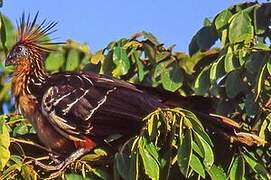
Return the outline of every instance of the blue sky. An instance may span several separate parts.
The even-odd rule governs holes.
[[[23,11],[34,15],[38,10],[40,13],[39,20],[46,18],[49,20],[58,21],[57,32],[53,35],[60,40],[65,40],[71,38],[81,42],[85,42],[89,44],[91,51],[95,51],[105,47],[111,41],[124,37],[129,37],[133,34],[139,31],[148,31],[153,33],[159,40],[167,45],[177,44],[175,50],[187,52],[189,43],[192,37],[195,33],[202,25],[204,17],[214,17],[217,13],[226,8],[242,1],[232,0],[191,0],[187,1],[175,0],[139,0],[135,1],[121,0],[101,0],[97,1],[85,0],[70,1],[64,0],[48,0],[44,1],[30,0],[4,0],[4,5],[0,10],[14,22],[20,17]]]

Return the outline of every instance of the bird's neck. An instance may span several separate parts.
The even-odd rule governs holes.
[[[45,82],[49,75],[46,71],[44,66],[44,62],[42,61],[35,60],[29,61],[31,60],[26,60],[21,63],[17,65],[15,70],[14,75],[12,82],[12,91],[15,97],[23,95],[30,95],[35,96],[31,90],[31,88],[40,86]]]

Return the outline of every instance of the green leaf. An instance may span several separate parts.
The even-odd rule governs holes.
[[[13,136],[16,136],[17,134],[22,135],[24,135],[28,133],[29,131],[27,125],[23,123],[18,124],[14,129],[13,132]]]
[[[101,64],[100,72],[98,73],[102,74],[111,75],[112,77],[112,71],[114,70],[115,66],[112,59],[113,59],[113,52],[111,51],[109,51],[107,55],[106,54],[105,59]]]
[[[243,154],[243,155],[245,159],[245,160],[249,165],[257,174],[261,176],[262,179],[266,179],[267,180],[271,178],[271,176],[261,163],[258,162],[258,161],[252,153],[248,152],[245,154]]]
[[[188,176],[189,165],[191,160],[192,154],[192,134],[191,129],[187,129],[187,130],[184,135],[184,139],[183,139],[182,143],[178,149],[177,158],[178,165],[180,170],[182,174],[186,177]]]
[[[254,36],[254,32],[250,17],[249,17],[248,13],[244,12],[245,11],[241,11],[234,15],[234,16],[230,24],[229,29],[229,39],[231,43],[236,43],[244,41],[249,42],[251,42],[252,41]]]
[[[80,159],[84,161],[88,161],[92,162],[90,161],[95,161],[101,158],[102,157],[107,156],[106,150],[105,152],[104,150],[99,148],[95,148],[93,153],[90,153],[85,155]]]
[[[119,77],[123,75],[127,74],[130,68],[130,61],[126,52],[126,50],[119,46],[117,46],[113,48],[113,62],[116,66],[112,73],[114,77]]]
[[[115,156],[115,162],[118,172],[123,179],[129,179],[130,175],[130,161],[128,155],[123,153],[116,153]]]
[[[162,84],[164,88],[165,89],[169,91],[175,92],[177,90],[181,87],[183,83],[184,77],[183,73],[180,67],[175,63],[172,63],[163,70],[161,74],[161,78]]]
[[[212,26],[204,26],[206,27],[202,27],[198,32],[196,38],[197,36],[197,42],[198,46],[200,49],[201,50],[205,51],[211,48],[215,43],[218,38],[215,30]]]
[[[262,43],[258,42],[257,44],[253,46],[253,49],[264,51],[270,51],[271,49],[267,44]]]
[[[227,9],[223,11],[216,16],[215,21],[215,26],[217,30],[221,30],[222,28],[224,29],[232,15],[231,11],[230,11]]]
[[[194,86],[195,94],[198,95],[205,95],[205,94],[208,90],[210,86],[209,72],[209,67],[205,67],[200,73],[196,79]]]
[[[236,69],[237,67],[237,61],[235,61],[236,59],[234,58],[232,48],[229,47],[227,53],[225,57],[224,64],[225,71],[228,73]]]
[[[224,69],[224,56],[221,56],[217,61],[213,63],[210,69],[210,79],[211,81],[215,81],[220,78],[225,74]]]
[[[7,47],[6,46],[6,41],[7,37],[5,24],[4,19],[1,13],[0,15],[1,19],[0,23],[1,21],[0,26],[0,30],[1,36],[0,34],[2,46],[6,55],[7,55],[8,51]]]
[[[224,171],[221,167],[217,167],[217,166],[213,164],[213,166],[208,170],[207,171],[210,176],[212,180],[226,180],[227,178],[227,177]]]
[[[132,55],[132,59],[136,62],[137,66],[137,70],[139,81],[142,82],[145,76],[144,66],[140,58],[139,59],[139,55],[137,51],[135,51]]]
[[[203,23],[204,26],[211,26],[212,24],[211,19],[206,17],[205,16]]]
[[[158,150],[156,146],[150,141],[147,138],[143,137],[142,137],[139,143],[140,145],[140,146],[144,147],[144,150],[145,148],[156,161],[159,165],[159,159]]]
[[[135,180],[139,179],[139,155],[136,151],[136,154],[135,152],[131,154],[130,157],[130,180],[134,180],[135,178]]]
[[[9,149],[10,143],[10,138],[8,128],[5,124],[1,126],[0,141],[0,171],[4,171],[3,170],[7,163],[10,157],[10,153]]]
[[[195,141],[192,142],[192,147],[193,151],[195,151],[199,156],[200,154],[200,158],[201,156],[203,159],[204,155],[203,153],[197,144],[196,145]]]
[[[91,63],[94,64],[98,64],[99,62],[103,62],[105,58],[105,56],[103,54],[103,50],[101,50],[97,51],[94,55],[91,56]]]
[[[202,136],[201,136],[196,132],[194,132],[196,143],[197,141],[197,144],[201,150],[204,154],[204,160],[203,162],[207,169],[211,168],[212,164],[213,166],[214,160],[214,156],[211,146],[204,140]]]
[[[257,103],[255,103],[255,94],[249,93],[248,92],[245,96],[244,103],[245,103],[245,107],[246,115],[250,117],[250,116],[253,117],[257,114],[259,108],[259,104]]]
[[[36,180],[37,178],[37,173],[33,168],[32,166],[28,165],[23,165],[21,168],[21,174],[24,180]]]
[[[245,64],[245,68],[247,68],[247,70],[251,73],[257,73],[259,72],[259,68],[260,70],[266,62],[265,63],[266,58],[264,54],[259,52],[255,52],[257,53],[251,53],[248,58]]]
[[[139,143],[139,152],[143,162],[144,168],[146,175],[148,175],[151,179],[158,180],[159,178],[160,170],[158,162],[155,159],[150,153],[144,145],[144,142],[142,142],[142,138],[140,138]]]
[[[5,43],[3,47],[2,43],[0,43],[0,48],[2,48],[5,52],[6,56],[8,52],[8,48],[9,50],[14,44],[16,39],[15,36],[16,36],[12,22],[6,17],[3,15],[1,15],[1,19],[2,23],[1,21],[2,26],[0,28],[0,36],[1,42],[3,37],[5,39]],[[4,22],[4,26],[3,24]]]
[[[262,34],[263,34],[267,31],[269,23],[269,19],[270,19],[268,14],[270,13],[266,13],[270,7],[270,5],[271,4],[267,3],[264,5],[259,5],[255,7],[254,12],[254,23],[255,31],[257,35]]]
[[[266,131],[268,128],[269,125],[271,128],[271,113],[269,113],[264,120],[261,126],[259,134],[259,137],[266,140],[266,134],[269,134],[267,133],[266,132]],[[271,129],[268,130],[271,132]]]
[[[244,65],[247,60],[247,57],[248,53],[247,49],[244,48],[244,49],[239,50],[238,54],[239,62],[240,65],[243,66],[243,63]]]
[[[154,117],[157,115],[152,115],[148,120],[148,133],[151,140],[153,140],[157,137],[158,133],[158,122],[157,118]]]
[[[232,180],[242,180],[244,179],[245,169],[245,163],[243,157],[240,155],[236,155],[234,159],[232,164],[231,165],[229,177]]]
[[[197,42],[197,38],[198,34],[196,34],[196,36],[195,34],[190,42],[189,47],[189,55],[191,56],[198,52],[200,48],[199,47],[198,43]]]
[[[263,122],[260,128],[259,137],[265,140],[266,140],[265,132],[267,128],[268,124],[270,124],[270,123],[267,119],[267,117]]]
[[[243,91],[243,85],[242,85],[243,83],[241,79],[241,75],[239,70],[235,70],[237,71],[233,71],[228,74],[225,84],[226,92],[228,97],[230,98],[234,98],[240,93]]]
[[[153,74],[153,78],[156,78],[160,76],[163,72],[164,70],[165,72],[166,67],[170,65],[172,62],[170,61],[164,61],[162,62],[161,62],[155,66],[155,68]]]
[[[45,66],[48,71],[57,71],[63,66],[64,62],[64,53],[62,52],[52,52],[54,53],[50,53],[46,60]]]
[[[67,174],[65,174],[65,180],[90,180],[90,178],[84,178],[82,175],[71,173]]]
[[[151,43],[147,41],[148,42],[144,42],[143,45],[145,57],[149,59],[148,60],[154,63],[156,63],[156,54],[155,47]]]
[[[210,138],[206,132],[203,126],[200,121],[195,114],[187,110],[183,109],[182,108],[182,112],[186,113],[185,114],[185,117],[189,119],[189,120],[192,125],[192,130],[196,132],[211,146],[213,146],[213,144]]]
[[[257,78],[257,86],[256,91],[257,89],[256,94],[256,99],[258,98],[262,90],[262,86],[264,82],[265,78],[266,67],[267,65],[265,64],[261,69],[259,74]]]
[[[191,169],[200,175],[201,177],[205,178],[205,172],[204,167],[200,160],[196,155],[192,154],[192,155],[190,163],[190,167],[193,168]]]
[[[67,71],[73,71],[77,69],[79,65],[79,52],[75,49],[70,49],[68,53],[66,64],[65,69]]]
[[[93,168],[91,172],[97,177],[102,180],[108,180],[110,176],[109,175],[107,172],[101,169],[97,168]],[[92,177],[91,179],[93,179]]]

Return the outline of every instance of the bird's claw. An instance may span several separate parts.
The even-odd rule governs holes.
[[[53,165],[47,164],[44,164],[36,160],[34,161],[35,165],[36,165],[49,172],[50,171],[57,171],[50,175],[50,178],[54,178],[59,176],[67,166],[68,166],[77,159],[88,152],[90,151],[87,149],[79,149],[76,151],[63,161],[58,160],[55,155],[50,154],[50,157],[51,155],[53,161],[57,164]]]

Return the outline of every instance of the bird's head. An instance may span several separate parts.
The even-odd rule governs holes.
[[[23,61],[27,60],[31,53],[29,52],[31,52],[31,48],[30,48],[23,44],[16,44],[9,53],[5,62],[5,66],[14,65],[16,65],[22,62]]]
[[[31,22],[29,14],[26,20],[24,13],[22,17],[17,25],[18,27],[18,32],[17,41],[8,54],[5,64],[6,66],[13,65],[18,66],[16,65],[23,64],[28,62],[32,63],[30,62],[34,59],[37,59],[43,61],[44,58],[43,58],[46,53],[53,50],[53,46],[61,43],[54,43],[49,41],[48,35],[56,31],[53,28],[58,24],[55,22],[48,22],[45,20],[40,24],[36,24],[38,13],[37,13]]]

